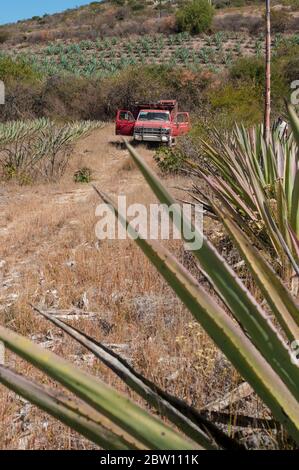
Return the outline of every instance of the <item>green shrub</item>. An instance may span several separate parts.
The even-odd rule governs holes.
[[[286,44],[277,51],[276,56],[274,60],[276,72],[282,76],[285,81],[289,90],[291,82],[297,80],[299,73],[298,74],[299,68],[299,45],[294,45],[296,46]]]
[[[245,0],[232,0],[229,2],[230,6],[237,7],[241,7],[246,5],[246,4]]]
[[[281,48],[277,50],[272,60],[271,90],[272,98],[272,109],[275,114],[280,114],[283,108],[283,97],[287,97],[291,91],[291,83],[298,78],[299,62],[299,46],[289,45],[285,44]],[[255,92],[255,95],[263,96],[265,79],[265,67],[263,58],[250,57],[238,59],[230,69],[230,81],[237,84],[237,90],[240,86],[244,88],[244,93],[250,96]],[[254,103],[253,102],[251,107],[249,103],[251,110]],[[247,86],[247,93],[245,89]]]
[[[163,173],[177,173],[182,168],[183,160],[183,155],[179,148],[174,147],[172,148],[161,146],[154,155],[154,159],[158,165],[158,166]]]
[[[2,44],[6,42],[9,38],[10,36],[9,32],[5,30],[1,30],[0,33],[0,44]]]
[[[132,3],[131,6],[132,11],[135,12],[141,11],[145,9],[145,5],[141,4],[143,3],[139,3],[135,2],[137,3]]]
[[[193,0],[187,2],[182,8],[178,9],[176,16],[177,27],[181,31],[186,31],[192,34],[197,34],[210,30],[214,14],[214,8],[208,0]]]
[[[84,167],[75,172],[74,177],[74,182],[77,183],[90,183],[92,178],[92,171],[91,169],[87,167]]]
[[[262,58],[250,57],[244,58],[239,59],[234,63],[230,69],[230,77],[234,80],[241,80],[245,81],[249,80],[255,83],[260,85],[264,83],[264,78],[265,72],[264,61]]]
[[[299,9],[299,0],[282,0],[280,3],[285,6],[290,7],[291,7],[292,10],[295,11]]]
[[[286,29],[288,25],[290,18],[289,13],[281,9],[277,10],[271,9],[271,28],[272,32],[277,33],[283,33]]]
[[[249,82],[245,83],[236,84],[230,83],[210,92],[209,93],[210,103],[212,108],[212,112],[215,114],[215,127],[221,122],[221,127],[228,129],[232,128],[235,122],[241,122],[248,126],[262,122],[263,118],[263,94],[259,87],[250,86]]]
[[[32,83],[41,79],[41,75],[37,72],[29,65],[20,60],[14,60],[9,57],[3,56],[0,59],[0,79],[6,83],[12,80],[16,80],[20,83],[21,82],[28,82]]]

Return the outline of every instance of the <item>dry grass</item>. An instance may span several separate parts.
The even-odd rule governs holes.
[[[74,185],[72,175],[82,164],[92,168],[96,185],[113,195],[127,194],[129,201],[148,203],[155,201],[137,170],[129,164],[126,151],[112,143],[113,127],[109,125],[103,130],[97,131],[78,144],[69,170],[60,185],[48,185],[23,188],[6,185],[0,188],[1,217],[0,222],[0,259],[6,261],[1,270],[0,301],[1,322],[45,345],[55,352],[97,375],[106,382],[133,396],[119,380],[80,347],[32,313],[29,303],[52,309],[70,309],[75,306],[98,314],[95,319],[78,321],[77,325],[90,335],[107,344],[112,345],[140,371],[161,386],[199,408],[220,397],[240,383],[238,375],[178,300],[132,241],[113,241],[97,243],[95,233],[97,197],[89,185]],[[28,448],[33,449],[84,449],[92,447],[86,441],[0,386],[0,449]],[[30,366],[8,353],[7,363],[23,373],[36,378],[47,384],[51,382]],[[260,403],[254,396],[247,401],[234,406],[230,410],[250,412],[254,417],[264,413]],[[182,248],[178,242],[170,242],[174,251],[184,258]],[[143,155],[153,165],[152,151],[141,147]],[[166,181],[169,186],[180,184],[179,178],[170,177]],[[216,227],[206,224],[207,233],[215,232]]]

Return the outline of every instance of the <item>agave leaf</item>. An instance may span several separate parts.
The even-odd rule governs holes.
[[[281,245],[284,251],[288,258],[293,269],[297,276],[299,276],[299,264],[298,264],[285,240],[279,230],[277,230],[277,235]],[[269,224],[273,224],[273,231],[277,228],[272,218],[271,219],[271,214],[268,213],[268,218]],[[267,210],[266,206],[264,210]]]
[[[276,213],[278,229],[284,239],[288,241],[288,247],[290,240],[287,228],[288,223],[287,219],[288,213],[288,209],[285,194],[281,180],[277,180],[275,184],[276,202]]]
[[[250,189],[248,182],[244,177],[245,171],[234,158],[232,153],[228,146],[223,144],[222,147],[221,159],[218,155],[207,142],[201,140],[202,146],[209,157],[210,157],[214,164],[219,170],[223,178],[234,192],[238,194],[242,194],[243,198],[249,208],[254,209],[254,205],[252,202],[252,197]],[[234,165],[232,165],[230,159],[225,154],[231,155],[230,156],[234,161]],[[205,173],[205,168],[200,168],[201,173]]]
[[[255,240],[258,245],[262,245],[262,243],[248,224],[244,226],[244,221],[240,214],[236,210],[234,206],[235,205],[242,210],[243,203],[239,205],[239,197],[236,193],[234,196],[227,198],[223,191],[217,185],[211,177],[207,176],[202,172],[202,177],[207,184],[209,185],[213,192],[218,198],[226,200],[227,206],[229,207],[231,214],[235,220],[237,220],[240,225],[245,227],[243,228],[249,236]],[[248,215],[253,221],[257,220],[256,216],[251,211],[248,207],[243,212]],[[194,189],[198,192],[200,192],[199,188],[194,184]],[[211,199],[210,204],[213,204],[213,201]],[[202,201],[197,201],[200,203]]]
[[[224,181],[224,185],[219,186],[218,190],[227,198],[227,190],[224,186],[226,185],[237,194],[242,201],[258,218],[257,226],[264,226],[270,242],[281,260],[283,267],[290,263],[296,272],[297,268],[294,262],[292,250],[293,246],[287,230],[287,219],[292,225],[298,221],[298,188],[298,182],[295,187],[295,179],[298,172],[298,161],[299,155],[296,155],[296,148],[292,135],[282,140],[277,131],[272,132],[270,145],[265,144],[261,126],[248,130],[243,126],[235,126],[229,142],[216,133],[217,146],[214,150],[210,145],[203,146],[204,151],[220,172],[219,180]],[[203,168],[203,172],[214,180],[215,176],[211,170]],[[248,212],[241,211],[240,216],[244,219],[243,226],[247,221],[243,214],[250,217]],[[231,201],[238,210],[240,205],[235,197]],[[296,120],[298,128],[298,119],[292,107],[293,115],[293,120]],[[276,199],[277,209],[272,210],[272,206]],[[275,194],[275,186],[280,190]],[[278,220],[278,226],[274,221]]]
[[[255,172],[250,172],[250,177],[251,183],[257,203],[257,208],[260,214],[261,218],[264,222],[266,226],[267,232],[278,255],[281,256],[282,252],[282,248],[280,243],[278,231],[279,231],[271,214],[268,203],[268,199],[258,177],[256,176]]]
[[[291,237],[295,252],[298,261],[299,263],[299,240],[296,234],[290,225],[288,226],[290,237]]]
[[[296,398],[299,399],[299,367],[292,362],[290,351],[281,336],[267,317],[265,313],[250,293],[241,282],[227,263],[198,229],[193,226],[190,220],[185,217],[182,211],[177,212],[175,208],[170,214],[183,236],[189,230],[191,225],[195,240],[199,245],[203,242],[201,248],[192,252],[198,260],[203,273],[209,280],[237,320],[248,333],[254,344],[264,357],[290,389]],[[154,173],[133,148],[127,143],[128,149],[133,159],[160,202],[171,206],[176,202]]]
[[[153,383],[138,373],[127,363],[119,356],[97,341],[70,325],[35,307],[33,307],[36,312],[40,314],[55,325],[88,349],[90,351],[117,375],[131,388],[141,396],[149,403],[156,408],[159,413],[164,415],[170,419],[173,423],[193,440],[198,442],[206,448],[215,448],[216,444],[227,449],[240,449],[242,446],[224,434],[216,427],[201,416],[198,412],[181,401],[165,392]]]
[[[218,206],[213,207],[221,219],[245,260],[263,294],[272,310],[275,314],[286,332],[290,341],[296,340],[299,336],[299,308],[290,294],[283,284],[260,254],[252,245],[250,241],[237,225],[232,221],[224,207]]]
[[[44,349],[25,338],[0,326],[0,339],[6,346],[10,350],[41,370],[49,376],[60,383],[73,393],[109,419],[118,426],[150,449],[157,449],[166,450],[177,449],[182,450],[193,449],[197,446],[183,438],[176,432],[165,425],[159,420],[149,414],[133,403],[126,397],[116,391],[99,380],[87,374],[50,351]]]
[[[292,195],[295,176],[297,164],[296,159],[295,161],[296,156],[295,154],[291,154],[285,146],[285,150],[284,154],[285,158],[284,173],[284,185],[285,195],[287,202],[288,207],[291,207],[292,199]]]
[[[299,119],[296,113],[294,106],[290,104],[287,104],[287,108],[288,114],[291,124],[294,136],[298,146],[299,146]]]
[[[299,166],[296,174],[292,196],[291,209],[291,216],[290,223],[295,233],[299,236]]]
[[[63,395],[45,388],[7,368],[0,366],[0,382],[5,386],[37,406],[76,431],[88,439],[106,450],[133,450],[142,449],[142,446],[137,447],[132,443],[121,436],[121,431],[118,430],[119,435],[115,434],[101,424],[102,418],[100,414],[84,404],[83,402],[71,400],[67,397]]]
[[[225,194],[228,200],[230,201],[254,221],[258,221],[256,215],[243,201],[240,197],[225,181],[215,177],[212,179],[209,177],[202,174],[202,176],[214,190],[218,194]]]
[[[198,283],[184,267],[162,246],[158,242],[145,240],[143,236],[138,234],[135,230],[118,211],[112,200],[95,188],[103,200],[115,213],[130,235],[136,242],[153,264],[194,316],[241,374],[247,380],[273,412],[274,416],[286,427],[295,440],[299,441],[299,413],[298,402],[290,390],[269,365],[242,330],[216,302]]]
[[[259,231],[261,230],[260,227],[251,227],[251,225],[244,224],[244,220],[240,214],[235,208],[233,204],[232,204],[226,199],[225,195],[214,186],[211,179],[203,174],[202,176],[203,178],[213,191],[219,200],[223,202],[226,206],[227,210],[229,211],[231,216],[243,229],[247,235],[256,245],[262,249],[267,251],[269,248],[267,244],[263,242],[263,240],[255,233],[254,228]],[[214,207],[212,198],[209,203]],[[197,191],[197,187],[195,186],[195,187]],[[214,212],[214,209],[211,211]]]

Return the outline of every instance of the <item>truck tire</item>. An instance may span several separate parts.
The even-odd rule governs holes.
[[[170,138],[168,142],[168,147],[170,148],[174,146],[175,144],[175,138],[171,137]]]

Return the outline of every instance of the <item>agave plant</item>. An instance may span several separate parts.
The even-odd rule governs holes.
[[[0,123],[0,140],[2,148],[6,145],[17,140],[21,139],[25,137],[29,137],[37,132],[41,131],[46,128],[49,124],[49,120],[44,118],[35,120],[19,121],[12,121],[4,123]]]
[[[263,135],[263,130],[261,126],[248,130],[241,126],[236,126],[232,134],[224,138],[216,130],[213,132],[214,144],[201,141],[203,153],[211,164],[204,166],[191,162],[192,173],[203,178],[212,190],[211,195],[215,196],[225,204],[235,222],[244,229],[250,239],[260,247],[274,259],[279,255],[282,274],[290,275],[287,269],[289,263],[298,275],[299,271],[298,264],[299,260],[296,240],[299,238],[299,169],[298,146],[293,135],[285,136],[280,136],[278,131],[273,129],[269,146],[267,148]],[[293,108],[289,107],[289,113],[294,129],[298,129],[298,119]],[[213,200],[207,201],[200,188],[195,182],[194,186],[195,198],[203,196],[205,202],[211,205]]]
[[[13,175],[32,176],[37,173],[48,179],[61,176],[63,173],[68,160],[69,154],[67,151],[70,145],[82,136],[103,125],[100,121],[83,121],[75,122],[60,126],[47,119],[38,119],[31,121],[21,121],[4,123],[0,125],[0,162],[5,174]]]
[[[257,282],[261,287],[265,282],[265,297],[269,308],[266,312],[211,244],[196,227],[192,226],[194,237],[201,247],[193,252],[200,268],[224,303],[225,308],[206,290],[198,282],[163,245],[156,241],[147,240],[137,232],[117,209],[111,199],[96,189],[101,198],[113,208],[119,219],[142,250],[193,315],[244,378],[253,388],[293,439],[299,445],[299,368],[286,337],[290,341],[299,338],[299,312],[297,303],[281,281],[253,245],[244,231],[238,226],[225,203],[217,204],[217,213],[249,267],[254,271]],[[76,398],[71,400],[64,395],[45,388],[7,368],[0,366],[0,382],[45,410],[105,449],[190,449],[241,448],[240,444],[226,435],[209,422],[196,410],[161,390],[101,344],[47,313],[35,310],[89,350],[162,415],[175,424],[178,432],[146,412],[119,393],[60,358],[1,326],[0,339],[9,349],[41,370],[73,393]],[[185,217],[163,184],[133,148],[128,144],[129,152],[148,183],[161,203],[172,206],[171,216],[186,243],[185,234],[190,232],[191,221]],[[299,126],[294,128],[294,134],[299,141]],[[273,318],[268,314],[271,308]]]

